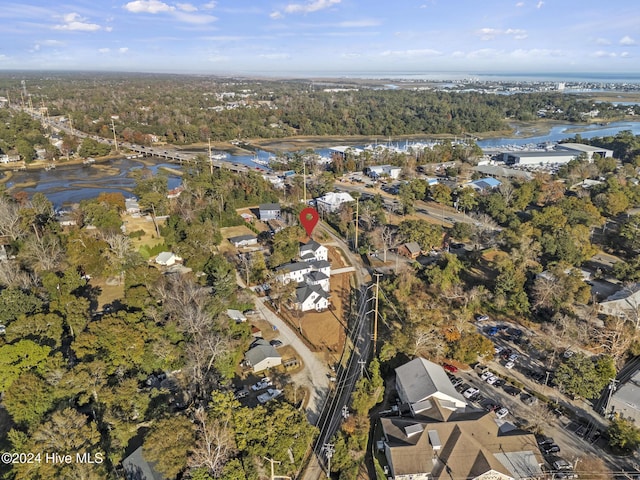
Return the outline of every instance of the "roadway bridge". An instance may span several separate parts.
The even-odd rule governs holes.
[[[152,156],[162,158],[171,163],[176,163],[180,165],[187,164],[195,161],[197,157],[190,153],[185,153],[175,149],[165,149],[161,147],[143,147],[135,145],[122,144],[121,146],[139,155],[146,156]],[[209,160],[214,168],[227,169],[239,173],[247,172],[251,169],[244,165],[227,161],[215,160]]]

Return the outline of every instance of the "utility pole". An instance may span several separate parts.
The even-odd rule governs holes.
[[[118,142],[117,140],[115,127],[114,120],[115,119],[111,118],[111,123],[113,134],[114,139],[114,143],[116,151],[120,150],[119,149],[118,146]]]
[[[378,273],[373,274],[376,278],[375,300],[374,315],[374,321],[373,344],[373,354],[375,358],[376,353],[377,339],[377,333],[378,325],[377,327],[378,319],[379,297],[379,281],[382,274]]]
[[[364,368],[366,364],[366,361],[361,359],[361,360],[358,361],[359,366],[360,364],[361,371],[360,376],[363,376],[364,372]]]
[[[614,378],[612,378],[611,380],[610,378],[609,391],[608,396],[604,411],[605,419],[608,413],[609,407],[613,392],[615,391],[616,385],[619,381]]]
[[[331,466],[331,459],[333,455],[334,451],[334,444],[324,444],[323,449],[328,462],[327,477],[328,478],[330,478]]]
[[[307,203],[306,182],[306,162],[304,158],[304,156],[302,161],[303,165],[303,198],[304,204],[306,207]]]
[[[208,151],[210,167],[210,174],[213,175],[213,161],[211,149],[211,142],[209,137],[208,140]]]
[[[359,197],[357,197],[356,200],[356,211],[355,232],[355,250],[357,253],[358,247],[358,235],[359,215]]]
[[[280,461],[276,461],[272,459],[267,457],[262,457],[266,460],[270,462],[271,466],[271,473],[270,480],[274,480],[275,476],[274,471],[274,463],[280,464],[281,463]]]

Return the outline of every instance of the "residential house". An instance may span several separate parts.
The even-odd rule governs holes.
[[[311,240],[305,244],[301,245],[299,251],[299,255],[302,261],[328,261],[328,249],[322,245],[315,241]]]
[[[263,339],[258,339],[253,343],[251,348],[245,353],[245,361],[251,366],[254,373],[260,372],[264,370],[278,366],[282,364],[282,358],[275,348],[267,341]]]
[[[153,465],[145,460],[142,451],[142,446],[140,446],[122,461],[122,465],[124,472],[125,480],[163,480],[167,478],[155,470]]]
[[[330,277],[326,274],[319,270],[315,270],[310,272],[304,276],[304,283],[311,286],[318,286],[326,292],[330,292]]]
[[[228,239],[236,248],[240,248],[259,244],[258,243],[258,238],[254,235],[247,234],[245,235],[236,236]]]
[[[395,480],[448,480],[452,479],[489,480],[540,479],[544,475],[541,468],[543,461],[534,436],[496,418],[495,413],[474,409],[451,410],[443,406],[441,399],[433,398],[425,402],[425,408],[419,418],[407,417],[396,417],[380,418],[383,438],[378,444],[384,451],[389,470],[389,478]]]
[[[159,265],[164,266],[172,266],[178,261],[182,260],[180,257],[171,252],[161,252],[156,258],[155,262]]]
[[[321,286],[317,285],[303,284],[296,289],[296,308],[304,312],[312,310],[320,311],[325,310],[329,307],[329,295]]]
[[[640,282],[629,287],[625,288],[618,291],[599,304],[601,313],[626,319],[640,326]]]
[[[138,199],[132,198],[129,198],[125,199],[125,209],[127,213],[128,214],[132,215],[139,214],[141,213],[141,209],[137,200]]]
[[[286,264],[276,267],[276,280],[281,283],[286,284],[292,281],[299,283],[304,281],[305,276],[313,270],[312,262],[297,262]]]
[[[416,259],[421,253],[421,249],[420,245],[416,242],[409,242],[399,246],[397,253],[404,256],[412,259]]]
[[[316,207],[320,213],[333,213],[339,211],[345,203],[354,202],[356,201],[348,192],[329,192],[324,195],[315,199]]]
[[[259,220],[265,221],[279,218],[281,213],[281,208],[279,203],[268,203],[264,204],[259,204]]]
[[[233,320],[237,323],[241,323],[246,321],[247,319],[244,315],[243,313],[238,310],[232,309],[227,309],[226,313],[229,318]]]
[[[456,391],[445,371],[441,366],[422,358],[417,358],[395,369],[396,371],[396,388],[401,402],[409,405],[412,414],[417,414],[431,406],[430,400],[437,398],[443,408],[456,409],[465,408],[467,403],[463,396]]]

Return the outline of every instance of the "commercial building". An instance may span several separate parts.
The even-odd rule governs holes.
[[[562,143],[555,146],[556,150],[573,152],[577,156],[584,153],[589,161],[593,161],[594,155],[598,155],[603,158],[609,158],[613,157],[613,151],[611,150],[599,147],[577,143]]]
[[[503,160],[506,164],[510,164],[522,166],[543,166],[565,164],[574,159],[578,156],[579,152],[563,151],[510,151],[503,153]]]
[[[380,178],[378,177],[386,176],[392,179],[396,179],[399,178],[402,169],[400,167],[389,165],[380,165],[376,166],[371,166],[364,169],[365,174],[372,178]]]

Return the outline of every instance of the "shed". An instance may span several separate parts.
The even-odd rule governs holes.
[[[238,310],[232,309],[228,309],[226,313],[229,317],[231,319],[239,323],[245,322],[247,319],[243,314],[243,313]]]
[[[421,253],[421,248],[417,242],[408,242],[398,247],[398,254],[402,255],[409,258],[414,259],[418,257]]]
[[[162,252],[157,255],[155,262],[159,265],[166,266],[171,266],[175,264],[180,258],[171,252]]]

